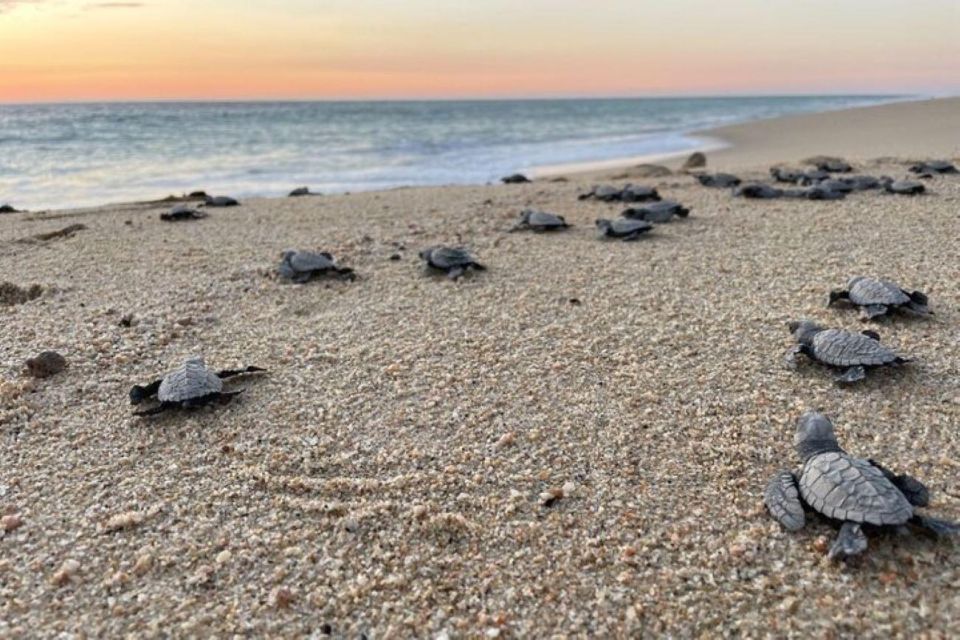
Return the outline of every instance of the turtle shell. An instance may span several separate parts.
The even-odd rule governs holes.
[[[465,249],[452,247],[433,247],[424,252],[425,258],[430,265],[440,269],[447,269],[464,266],[468,266],[473,264],[474,260]]]
[[[658,192],[655,188],[637,185],[627,184],[620,193],[620,200],[624,202],[634,202],[657,201],[661,200]]]
[[[874,466],[865,460],[853,457],[837,450],[813,456],[804,464],[799,482],[800,493],[806,503],[825,516],[838,520],[872,524],[880,526],[904,524],[913,517],[913,508],[903,494]]]
[[[606,235],[616,237],[628,236],[635,233],[648,231],[652,228],[652,224],[647,221],[621,218],[610,221],[608,229],[605,232]]]
[[[321,252],[297,251],[285,261],[296,272],[303,273],[328,270],[335,266],[335,262],[332,255],[326,252]]]
[[[623,217],[658,223],[662,223],[669,222],[674,215],[686,217],[690,211],[677,202],[670,200],[663,200],[638,207],[628,209],[622,213]]]
[[[860,305],[902,305],[910,302],[909,296],[905,294],[899,286],[888,281],[865,277],[855,277],[848,282],[849,300],[855,304]]]
[[[213,372],[207,369],[202,358],[196,357],[185,361],[181,366],[164,377],[157,392],[157,399],[162,402],[179,402],[198,398],[222,391],[223,385],[222,380]]]
[[[827,364],[840,367],[847,367],[860,365],[867,366],[875,366],[891,364],[901,359],[896,354],[876,340],[867,336],[838,329],[827,329],[816,333],[811,340],[811,346],[816,359]]]
[[[563,217],[553,214],[536,210],[525,210],[522,215],[522,221],[526,223],[529,227],[536,229],[543,229],[562,228],[568,226]]]

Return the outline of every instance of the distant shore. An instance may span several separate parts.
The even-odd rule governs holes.
[[[734,170],[795,161],[800,158],[821,154],[836,155],[854,159],[861,158],[899,157],[904,158],[960,157],[960,96],[891,103],[808,114],[786,116],[692,132],[692,136],[704,142],[697,150],[707,153],[712,168]],[[550,177],[577,173],[601,176],[610,171],[625,169],[643,163],[660,163],[672,168],[677,168],[692,151],[687,151],[552,168],[538,172],[537,176]]]

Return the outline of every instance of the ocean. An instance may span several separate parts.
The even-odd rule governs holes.
[[[538,168],[688,151],[704,145],[689,132],[720,125],[796,113],[824,111],[896,100],[897,96],[804,96],[794,97],[602,99],[479,101],[134,103],[0,105],[0,202],[31,210],[76,207],[151,199],[200,189],[236,197],[285,195],[293,187],[308,186],[315,192],[334,193],[417,185],[482,184],[515,172],[537,173]]]

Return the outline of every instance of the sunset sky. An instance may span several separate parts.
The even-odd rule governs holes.
[[[960,93],[960,0],[455,0],[144,0],[140,2],[100,2],[93,0],[0,0],[0,101],[117,100],[146,99],[525,97],[584,95],[743,94],[851,92]]]

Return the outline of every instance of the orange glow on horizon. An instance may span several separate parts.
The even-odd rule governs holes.
[[[576,0],[532,0],[520,6],[503,0],[488,0],[472,7],[452,7],[437,0],[353,0],[326,0],[320,9],[307,0],[282,0],[237,4],[229,0],[99,3],[76,0],[0,1],[0,101],[184,99],[475,97],[748,93],[960,92],[960,49],[955,36],[960,30],[960,8],[947,0],[923,0],[912,3],[878,0],[901,10],[865,11],[879,3],[854,0],[840,8],[825,0],[811,0],[798,9],[754,0],[717,4],[707,0],[680,0],[659,4],[614,0],[597,8]],[[833,20],[823,21],[821,12],[830,11]]]

